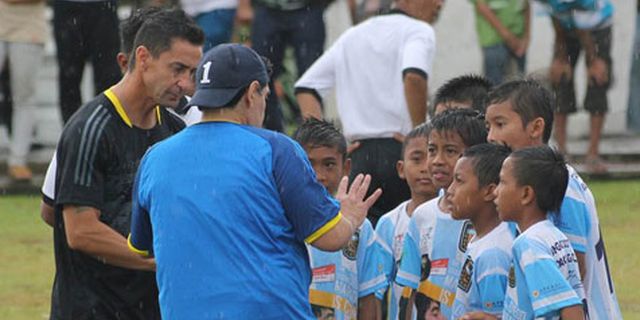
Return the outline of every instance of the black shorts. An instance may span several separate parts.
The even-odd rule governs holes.
[[[583,106],[590,114],[605,114],[608,110],[608,104],[607,93],[609,89],[612,78],[612,60],[611,55],[612,27],[610,26],[605,28],[591,31],[591,35],[596,47],[596,56],[602,59],[607,63],[609,74],[609,80],[606,84],[599,85],[589,82]],[[571,79],[562,81],[554,88],[556,95],[556,112],[563,114],[575,113],[577,110],[577,106],[574,81],[576,64],[582,48],[579,38],[575,32],[570,31],[567,34],[565,43],[568,56],[574,75]]]

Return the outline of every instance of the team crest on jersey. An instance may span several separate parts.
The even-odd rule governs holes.
[[[470,256],[467,256],[467,258],[462,268],[459,280],[458,287],[463,290],[463,291],[468,293],[471,287],[473,267],[473,261]]]
[[[427,253],[426,255],[422,255],[421,262],[421,274],[420,281],[423,281],[427,279],[430,273],[431,269],[431,262]]]
[[[342,251],[344,256],[348,259],[352,261],[356,259],[356,256],[359,244],[359,238],[360,230],[356,230],[354,234],[351,239],[343,249]]]
[[[509,270],[508,282],[510,288],[515,288],[516,284],[515,273],[514,267],[512,264]]]
[[[459,239],[459,243],[458,247],[461,252],[466,252],[467,247],[469,243],[475,234],[475,230],[474,230],[471,222],[469,221],[465,221],[463,226],[462,228],[461,235]]]

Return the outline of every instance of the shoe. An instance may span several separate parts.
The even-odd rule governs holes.
[[[585,159],[585,163],[587,171],[591,174],[601,175],[609,173],[608,172],[608,167],[607,165],[602,158],[595,156],[597,157],[588,157]]]
[[[12,166],[9,166],[8,170],[8,174],[12,180],[20,182],[25,181],[30,181],[32,178],[32,172],[27,166],[21,165],[16,165]]]

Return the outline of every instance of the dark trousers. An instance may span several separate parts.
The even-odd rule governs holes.
[[[609,89],[612,78],[612,62],[611,53],[612,31],[611,26],[603,29],[591,31],[591,36],[596,47],[596,55],[607,63],[609,74],[609,82],[601,85],[596,84],[595,81],[589,81],[583,107],[591,114],[605,114],[608,110],[608,106],[607,93]],[[575,76],[569,79],[564,79],[555,88],[557,107],[556,111],[563,114],[569,114],[577,111],[577,106],[574,81]],[[573,72],[575,74],[575,69],[582,47],[580,40],[575,32],[567,31],[566,42],[565,40],[566,49]]]
[[[255,51],[270,60],[273,65],[272,83],[283,71],[283,61],[285,50],[289,44],[293,47],[298,77],[302,75],[323,52],[325,37],[325,26],[323,18],[324,5],[314,5],[302,9],[287,11],[271,9],[260,5],[256,5],[254,15],[251,38],[252,46]],[[271,93],[267,99],[266,113],[264,127],[272,130],[283,131],[283,115],[274,89],[271,85]]]
[[[360,140],[361,146],[353,151],[350,157],[352,162],[350,181],[358,174],[362,173],[371,175],[372,179],[367,195],[369,195],[378,188],[382,188],[382,195],[369,211],[368,216],[371,223],[375,226],[379,218],[383,215],[396,207],[404,201],[409,199],[411,195],[407,182],[399,178],[396,168],[397,161],[401,159],[402,143],[392,138],[382,138],[378,139],[370,139]]]
[[[55,0],[53,4],[54,17],[53,21],[55,41],[57,48],[57,58],[59,70],[59,90],[60,108],[63,120],[65,124],[71,116],[82,104],[80,86],[86,60],[90,60],[93,66],[95,95],[102,92],[117,82],[122,76],[115,57],[119,51],[119,33],[116,1],[78,2]]]

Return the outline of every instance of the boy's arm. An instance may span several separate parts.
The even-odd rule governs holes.
[[[561,309],[561,312],[560,310],[561,319],[566,320],[583,320],[585,319],[584,310],[582,305],[574,305]]]
[[[568,57],[566,49],[566,32],[557,18],[551,17],[555,35],[554,46],[554,53],[549,75],[550,81],[555,85],[559,84],[561,80],[569,80],[572,76],[572,69]]]
[[[596,84],[603,85],[609,81],[608,72],[608,66],[604,59],[600,58],[597,53],[597,47],[594,41],[590,30],[576,29],[576,32],[580,40],[582,47],[585,51],[585,55],[588,67],[587,71],[588,73],[588,82],[595,81]]]
[[[489,22],[489,23],[496,31],[504,41],[512,52],[518,56],[522,56],[526,51],[528,39],[527,37],[520,39],[505,27],[488,5],[482,0],[478,0],[476,3],[476,9],[479,14]],[[527,8],[525,11],[528,17],[528,2],[527,3]],[[529,28],[526,24],[526,30]],[[525,36],[528,36],[528,33],[525,33]],[[528,18],[526,16],[527,22]]]
[[[374,293],[365,296],[358,299],[358,320],[378,320],[381,313],[377,311],[380,306],[380,304],[376,302],[376,298]]]

